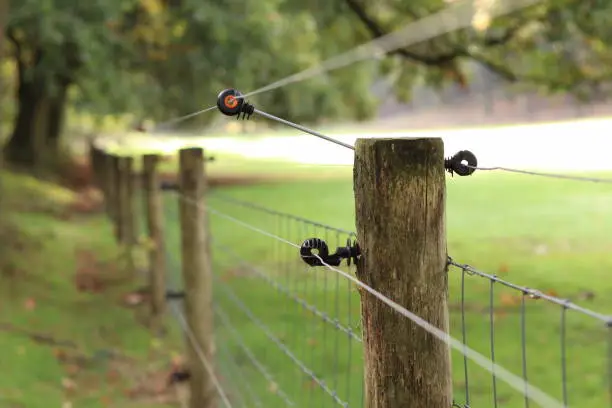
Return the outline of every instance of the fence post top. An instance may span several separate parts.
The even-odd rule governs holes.
[[[204,149],[202,147],[198,147],[194,146],[192,147],[183,147],[179,149],[179,153],[181,154],[185,154],[194,155],[203,154]]]

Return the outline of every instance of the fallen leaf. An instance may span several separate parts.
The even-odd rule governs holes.
[[[138,394],[137,390],[131,389],[125,389],[123,392],[124,396],[128,398],[132,399]]]
[[[106,374],[106,380],[112,383],[117,382],[120,378],[120,373],[116,370],[109,370]]]
[[[100,399],[100,403],[105,406],[109,406],[113,403],[112,402],[110,398],[111,397],[105,396],[101,396]]]
[[[500,297],[500,302],[502,305],[509,306],[515,306],[521,303],[521,297],[519,296],[507,293],[502,293]]]
[[[184,363],[184,358],[179,354],[175,352],[172,352],[171,363],[174,368],[179,367],[183,365]]]
[[[142,303],[144,298],[141,293],[130,293],[126,295],[125,294],[124,300],[125,304],[129,306],[136,306]]]
[[[76,365],[72,364],[68,364],[70,365],[66,365],[65,370],[66,368],[66,373],[70,375],[74,375],[78,373],[80,371],[80,367]]]
[[[318,345],[318,342],[316,338],[311,338],[307,339],[307,344],[310,346],[314,346]]]
[[[501,274],[505,274],[509,272],[509,268],[507,264],[501,264],[498,269],[498,273]]]
[[[76,389],[76,383],[72,380],[68,378],[64,377],[61,381],[62,387],[66,390],[70,391]]]
[[[36,305],[36,303],[35,299],[31,298],[29,298],[25,300],[24,305],[25,309],[30,311],[35,309]]]
[[[56,348],[57,349],[53,349],[53,354],[57,359],[61,361],[65,360],[66,356],[66,352],[64,350]]]
[[[274,394],[278,392],[278,385],[274,382],[270,382],[268,386],[268,390],[269,392]]]
[[[554,297],[559,297],[559,296],[558,292],[553,289],[549,289],[544,292],[546,295]]]

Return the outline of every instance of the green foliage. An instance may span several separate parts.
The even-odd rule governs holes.
[[[585,3],[575,0],[545,0],[531,6],[518,9],[510,14],[487,21],[494,9],[480,6],[475,2],[475,9],[480,11],[481,21],[473,20],[472,27],[450,33],[407,47],[394,58],[401,58],[402,62],[389,70],[401,100],[406,98],[410,87],[422,77],[428,85],[441,86],[448,82],[465,83],[467,77],[466,66],[460,62],[470,59],[481,63],[510,81],[528,83],[553,92],[571,92],[585,96],[598,89],[612,77],[611,65],[612,57],[609,46],[612,36],[612,1],[606,0]],[[384,0],[368,4],[360,0],[345,0],[358,21],[375,26],[368,29],[373,36],[394,31],[446,7],[446,2],[435,0],[425,0],[409,2],[398,0]],[[415,74],[415,66],[421,71],[419,75]],[[447,57],[445,61],[440,61],[440,57]]]
[[[129,112],[133,117],[161,121],[213,105],[220,90],[231,87],[248,92],[308,68],[376,37],[404,27],[448,6],[447,2],[436,0],[364,2],[360,0],[272,0],[261,2],[170,0],[99,0],[79,4],[68,0],[23,0],[12,5],[7,32],[12,34],[14,56],[18,47],[22,52],[19,58],[26,68],[26,79],[46,78],[45,85],[51,95],[59,79],[66,79],[79,88],[71,92],[73,109],[95,115],[122,115]],[[470,75],[463,61],[476,60],[509,80],[527,83],[555,92],[573,92],[587,96],[610,78],[612,28],[612,0],[601,0],[587,4],[574,0],[547,0],[492,21],[481,31],[470,28],[411,45],[381,60],[371,60],[254,96],[252,102],[263,109],[298,122],[322,121],[334,119],[365,119],[374,114],[377,102],[370,91],[374,81],[385,76],[391,81],[395,96],[404,102],[410,99],[413,86],[419,82],[439,88],[450,82],[466,84]],[[218,116],[212,113],[187,122],[189,126],[205,125]]]

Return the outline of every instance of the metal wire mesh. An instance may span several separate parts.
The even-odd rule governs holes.
[[[451,280],[451,305],[456,305],[451,311],[451,332],[460,333],[461,342],[488,355],[490,359],[515,373],[520,374],[524,380],[539,387],[562,402],[564,406],[587,406],[598,407],[609,406],[612,402],[612,373],[609,366],[612,361],[609,352],[612,348],[611,318],[580,306],[567,299],[561,299],[553,293],[548,293],[515,284],[499,277],[456,262],[449,258]],[[537,406],[524,395],[517,395],[494,375],[486,379],[481,371],[463,356],[455,356],[455,395],[457,401],[463,401],[461,407],[483,406],[504,407],[524,407]],[[598,360],[586,357],[595,353],[602,357]],[[540,339],[529,333],[545,333]],[[557,376],[550,376],[552,370]]]
[[[355,238],[351,232],[217,194],[211,201],[211,210],[223,216],[210,216],[214,234],[212,243],[215,278],[215,305],[217,364],[234,406],[274,406],[363,406],[363,362],[358,295],[350,282],[326,268],[311,268],[301,261],[297,249],[281,240],[298,244],[307,238],[323,238],[331,248],[345,246],[348,238]],[[601,407],[610,405],[612,400],[612,321],[609,316],[597,313],[558,296],[518,285],[449,258],[449,270],[451,335],[473,349],[569,406]],[[483,370],[460,353],[453,353],[454,407],[528,407],[537,405],[510,387],[500,378]],[[594,354],[600,355],[601,359],[585,358]],[[342,270],[353,273],[352,269],[343,265]]]
[[[216,233],[212,243],[215,272],[215,306],[217,317],[217,342],[228,344],[228,352],[238,358],[238,366],[249,380],[252,389],[259,390],[258,399],[266,406],[362,406],[363,394],[363,366],[359,320],[359,302],[357,293],[351,285],[337,275],[318,268],[311,268],[302,262],[296,249],[277,240],[240,227],[223,218],[211,216],[211,222]],[[218,196],[210,201],[215,208],[222,206],[224,214],[237,217],[241,220],[292,242],[299,242],[309,237],[324,238],[331,247],[345,245],[352,233],[286,214]],[[249,242],[243,248],[235,246],[237,242]]]

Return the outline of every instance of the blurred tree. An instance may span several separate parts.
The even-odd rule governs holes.
[[[17,113],[10,138],[5,148],[5,155],[10,160],[21,164],[32,165],[46,156],[56,154],[59,147],[59,139],[70,87],[82,81],[84,73],[92,73],[101,78],[118,71],[115,64],[120,64],[120,55],[121,43],[104,27],[104,22],[121,13],[126,2],[118,0],[106,0],[78,3],[68,0],[21,0],[12,4],[6,29],[6,36],[12,47],[12,56],[15,62],[17,74],[17,90],[16,95]]]
[[[409,99],[412,86],[417,79],[424,78],[428,84],[437,85],[450,81],[465,85],[468,80],[462,60],[470,59],[479,62],[508,81],[529,83],[550,91],[573,92],[584,96],[612,78],[612,0],[544,0],[534,5],[517,10],[501,18],[491,19],[491,12],[501,2],[510,0],[475,0],[472,27],[393,51],[387,67],[394,80],[401,99]],[[400,0],[380,0],[374,3],[361,0],[336,0],[344,3],[349,11],[368,31],[372,37],[377,38],[442,9],[455,1],[441,0],[420,0],[407,2]],[[429,24],[444,24],[444,21],[433,22]]]
[[[225,88],[234,87],[245,93],[281,78],[312,66],[342,49],[350,48],[355,42],[355,30],[351,30],[345,35],[347,20],[340,16],[330,20],[329,10],[319,11],[308,8],[299,0],[269,0],[261,2],[249,2],[226,0],[210,2],[176,0],[168,7],[171,21],[164,45],[157,43],[155,64],[148,74],[155,79],[157,96],[148,100],[156,102],[147,108],[147,113],[160,120],[169,115],[181,115],[216,103],[216,95]],[[363,117],[371,114],[373,103],[368,91],[373,78],[373,64],[363,64],[346,70],[342,75],[325,76],[257,96],[253,103],[280,116],[289,117],[294,121],[305,122],[327,118],[344,117]],[[199,116],[199,124],[205,123],[213,117],[214,113]],[[326,16],[330,23],[322,28],[319,17]]]
[[[4,82],[3,71],[3,64],[5,60],[4,34],[6,22],[8,18],[9,8],[9,0],[0,0],[0,144],[3,139],[3,125],[6,113],[5,102],[5,91],[6,87]],[[1,163],[1,157],[0,160]]]
[[[215,103],[218,92],[226,87],[235,87],[245,92],[315,64],[334,53],[353,44],[355,30],[346,35],[348,20],[341,17],[330,19],[330,10],[323,14],[300,8],[297,0],[271,0],[263,2],[172,0],[96,0],[85,3],[76,3],[70,0],[22,0],[12,8],[6,32],[17,69],[17,114],[5,154],[11,161],[32,165],[43,157],[57,153],[66,105],[73,102],[76,109],[100,115],[131,113],[137,117],[158,120],[187,113]],[[331,75],[262,95],[255,102],[263,108],[299,121],[338,117],[366,117],[371,114],[374,101],[366,95],[375,73],[373,64],[362,64],[337,75]],[[208,122],[214,113],[199,116],[199,125]],[[321,26],[321,16],[328,21]]]
[[[213,105],[219,91],[230,86],[247,92],[317,64],[322,61],[446,7],[449,0],[380,0],[372,3],[361,0],[270,0],[256,2],[221,0],[206,2],[195,0],[93,0],[84,4],[68,0],[21,0],[12,4],[5,32],[17,73],[16,119],[4,153],[13,161],[31,165],[46,154],[57,154],[66,105],[100,116],[130,113],[139,118],[162,121]],[[611,72],[612,0],[547,0],[492,21],[487,15],[498,0],[479,0],[473,29],[462,30],[392,52],[390,58],[365,62],[255,96],[252,102],[262,109],[297,122],[307,122],[337,118],[362,119],[374,115],[377,102],[371,91],[372,84],[384,74],[393,80],[395,94],[404,100],[409,99],[412,87],[418,81],[438,86],[450,81],[465,85],[469,79],[462,60],[478,61],[508,80],[530,82],[552,90],[582,92],[608,80]],[[216,112],[200,116],[189,125],[207,124]]]

